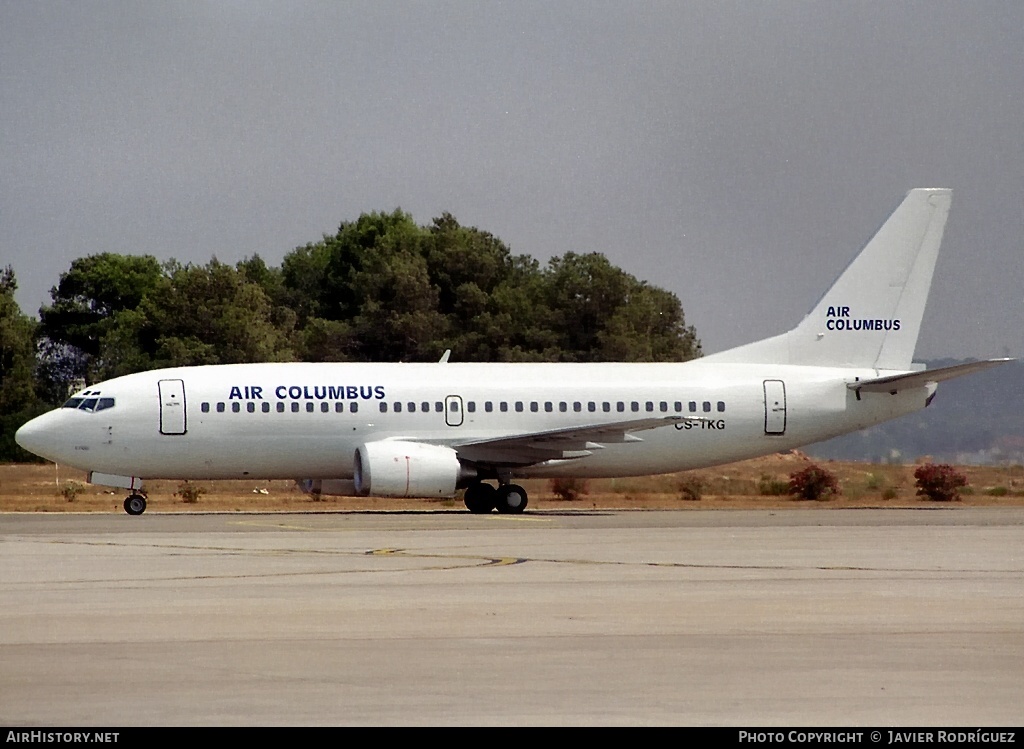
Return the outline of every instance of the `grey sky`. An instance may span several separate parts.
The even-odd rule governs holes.
[[[64,2],[0,0],[0,264],[15,267],[22,309],[33,316],[73,259],[98,252],[142,253],[198,263],[259,255],[276,266],[285,254],[367,211],[403,208],[422,225],[446,211],[542,261],[567,251],[598,251],[635,276],[676,293],[709,354],[794,326],[911,187],[953,187],[953,207],[918,348],[919,358],[1024,355],[1024,2],[722,2],[352,2]]]

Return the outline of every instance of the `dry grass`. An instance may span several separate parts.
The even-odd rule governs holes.
[[[530,509],[705,509],[889,507],[919,507],[936,504],[915,495],[914,465],[889,465],[817,460],[818,464],[839,477],[842,495],[812,503],[784,495],[764,495],[810,461],[797,451],[682,474],[620,479],[589,480],[587,493],[574,500],[559,499],[546,481],[536,480],[522,482],[530,495]],[[460,499],[442,500],[324,497],[318,500],[300,492],[292,481],[215,481],[193,482],[199,493],[182,491],[181,481],[155,481],[148,485],[149,512],[254,511],[273,512],[323,512],[385,510],[465,509]],[[88,485],[82,472],[54,465],[7,465],[0,465],[0,512],[123,512],[122,503],[127,491]],[[959,469],[969,478],[961,506],[1024,506],[1024,466],[964,466]],[[697,484],[699,499],[694,499],[692,488]],[[684,483],[692,489],[688,497],[683,491]],[[191,494],[197,497],[193,503],[185,501]]]

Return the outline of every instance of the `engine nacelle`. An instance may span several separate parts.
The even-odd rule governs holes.
[[[354,483],[357,494],[364,496],[411,497],[454,497],[457,486],[467,475],[454,450],[448,447],[403,441],[382,440],[363,444],[356,451],[354,459]]]

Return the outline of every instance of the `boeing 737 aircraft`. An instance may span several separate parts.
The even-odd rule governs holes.
[[[618,477],[674,472],[736,461],[817,442],[923,409],[933,399],[938,382],[1011,360],[995,359],[928,371],[911,362],[951,201],[949,189],[914,189],[800,324],[784,334],[684,363],[448,363],[447,355],[435,363],[264,363],[185,367],[137,373],[86,387],[59,408],[26,423],[15,435],[20,446],[47,459],[88,471],[89,482],[131,490],[123,508],[135,516],[146,510],[145,479],[297,479],[306,490],[325,494],[413,497],[451,497],[464,487],[464,503],[471,512],[521,513],[527,506],[527,492],[514,480],[529,477]]]

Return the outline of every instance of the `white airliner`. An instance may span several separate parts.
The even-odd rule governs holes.
[[[20,446],[47,459],[88,471],[90,483],[129,489],[124,509],[135,516],[146,510],[145,479],[297,479],[307,491],[353,496],[452,497],[462,487],[469,511],[519,513],[527,507],[527,492],[513,481],[529,477],[616,477],[667,473],[731,462],[817,442],[922,409],[932,401],[938,382],[1011,360],[995,359],[926,371],[912,359],[951,200],[949,189],[914,189],[800,324],[784,334],[684,363],[448,363],[447,355],[435,363],[258,363],[174,368],[137,373],[89,386],[59,408],[26,423],[15,435]]]

